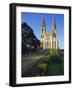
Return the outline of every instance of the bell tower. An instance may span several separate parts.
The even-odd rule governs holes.
[[[40,36],[41,44],[41,48],[44,49],[45,49],[46,45],[45,46],[45,41],[46,29],[45,16],[42,22],[41,29],[41,38]]]
[[[41,28],[41,32],[42,34],[46,33],[46,28],[45,17],[44,18],[42,22]]]
[[[57,37],[57,33],[56,28],[57,30],[56,25],[55,18],[53,18],[52,29],[52,49],[57,49],[58,47],[58,42]]]

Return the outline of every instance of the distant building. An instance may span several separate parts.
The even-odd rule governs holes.
[[[42,22],[41,29],[41,38],[40,36],[41,48],[44,49],[58,49],[58,40],[56,26],[55,19],[53,17],[52,28],[51,32],[46,32],[46,28],[45,17]]]

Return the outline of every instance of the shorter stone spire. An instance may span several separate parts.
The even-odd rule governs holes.
[[[42,26],[45,26],[45,17],[44,17],[42,22]]]

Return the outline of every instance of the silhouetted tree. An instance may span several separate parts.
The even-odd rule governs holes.
[[[40,47],[40,42],[36,37],[33,32],[32,28],[25,23],[22,23],[21,27],[22,25],[22,54],[25,54],[27,52],[28,54],[29,50],[31,52],[35,51],[38,47],[39,45]]]

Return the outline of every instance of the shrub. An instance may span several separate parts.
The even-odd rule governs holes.
[[[62,51],[61,51],[58,49],[52,49],[49,51],[48,58],[48,62],[49,64],[53,64],[62,62],[63,57],[62,59],[63,55],[64,56]]]

